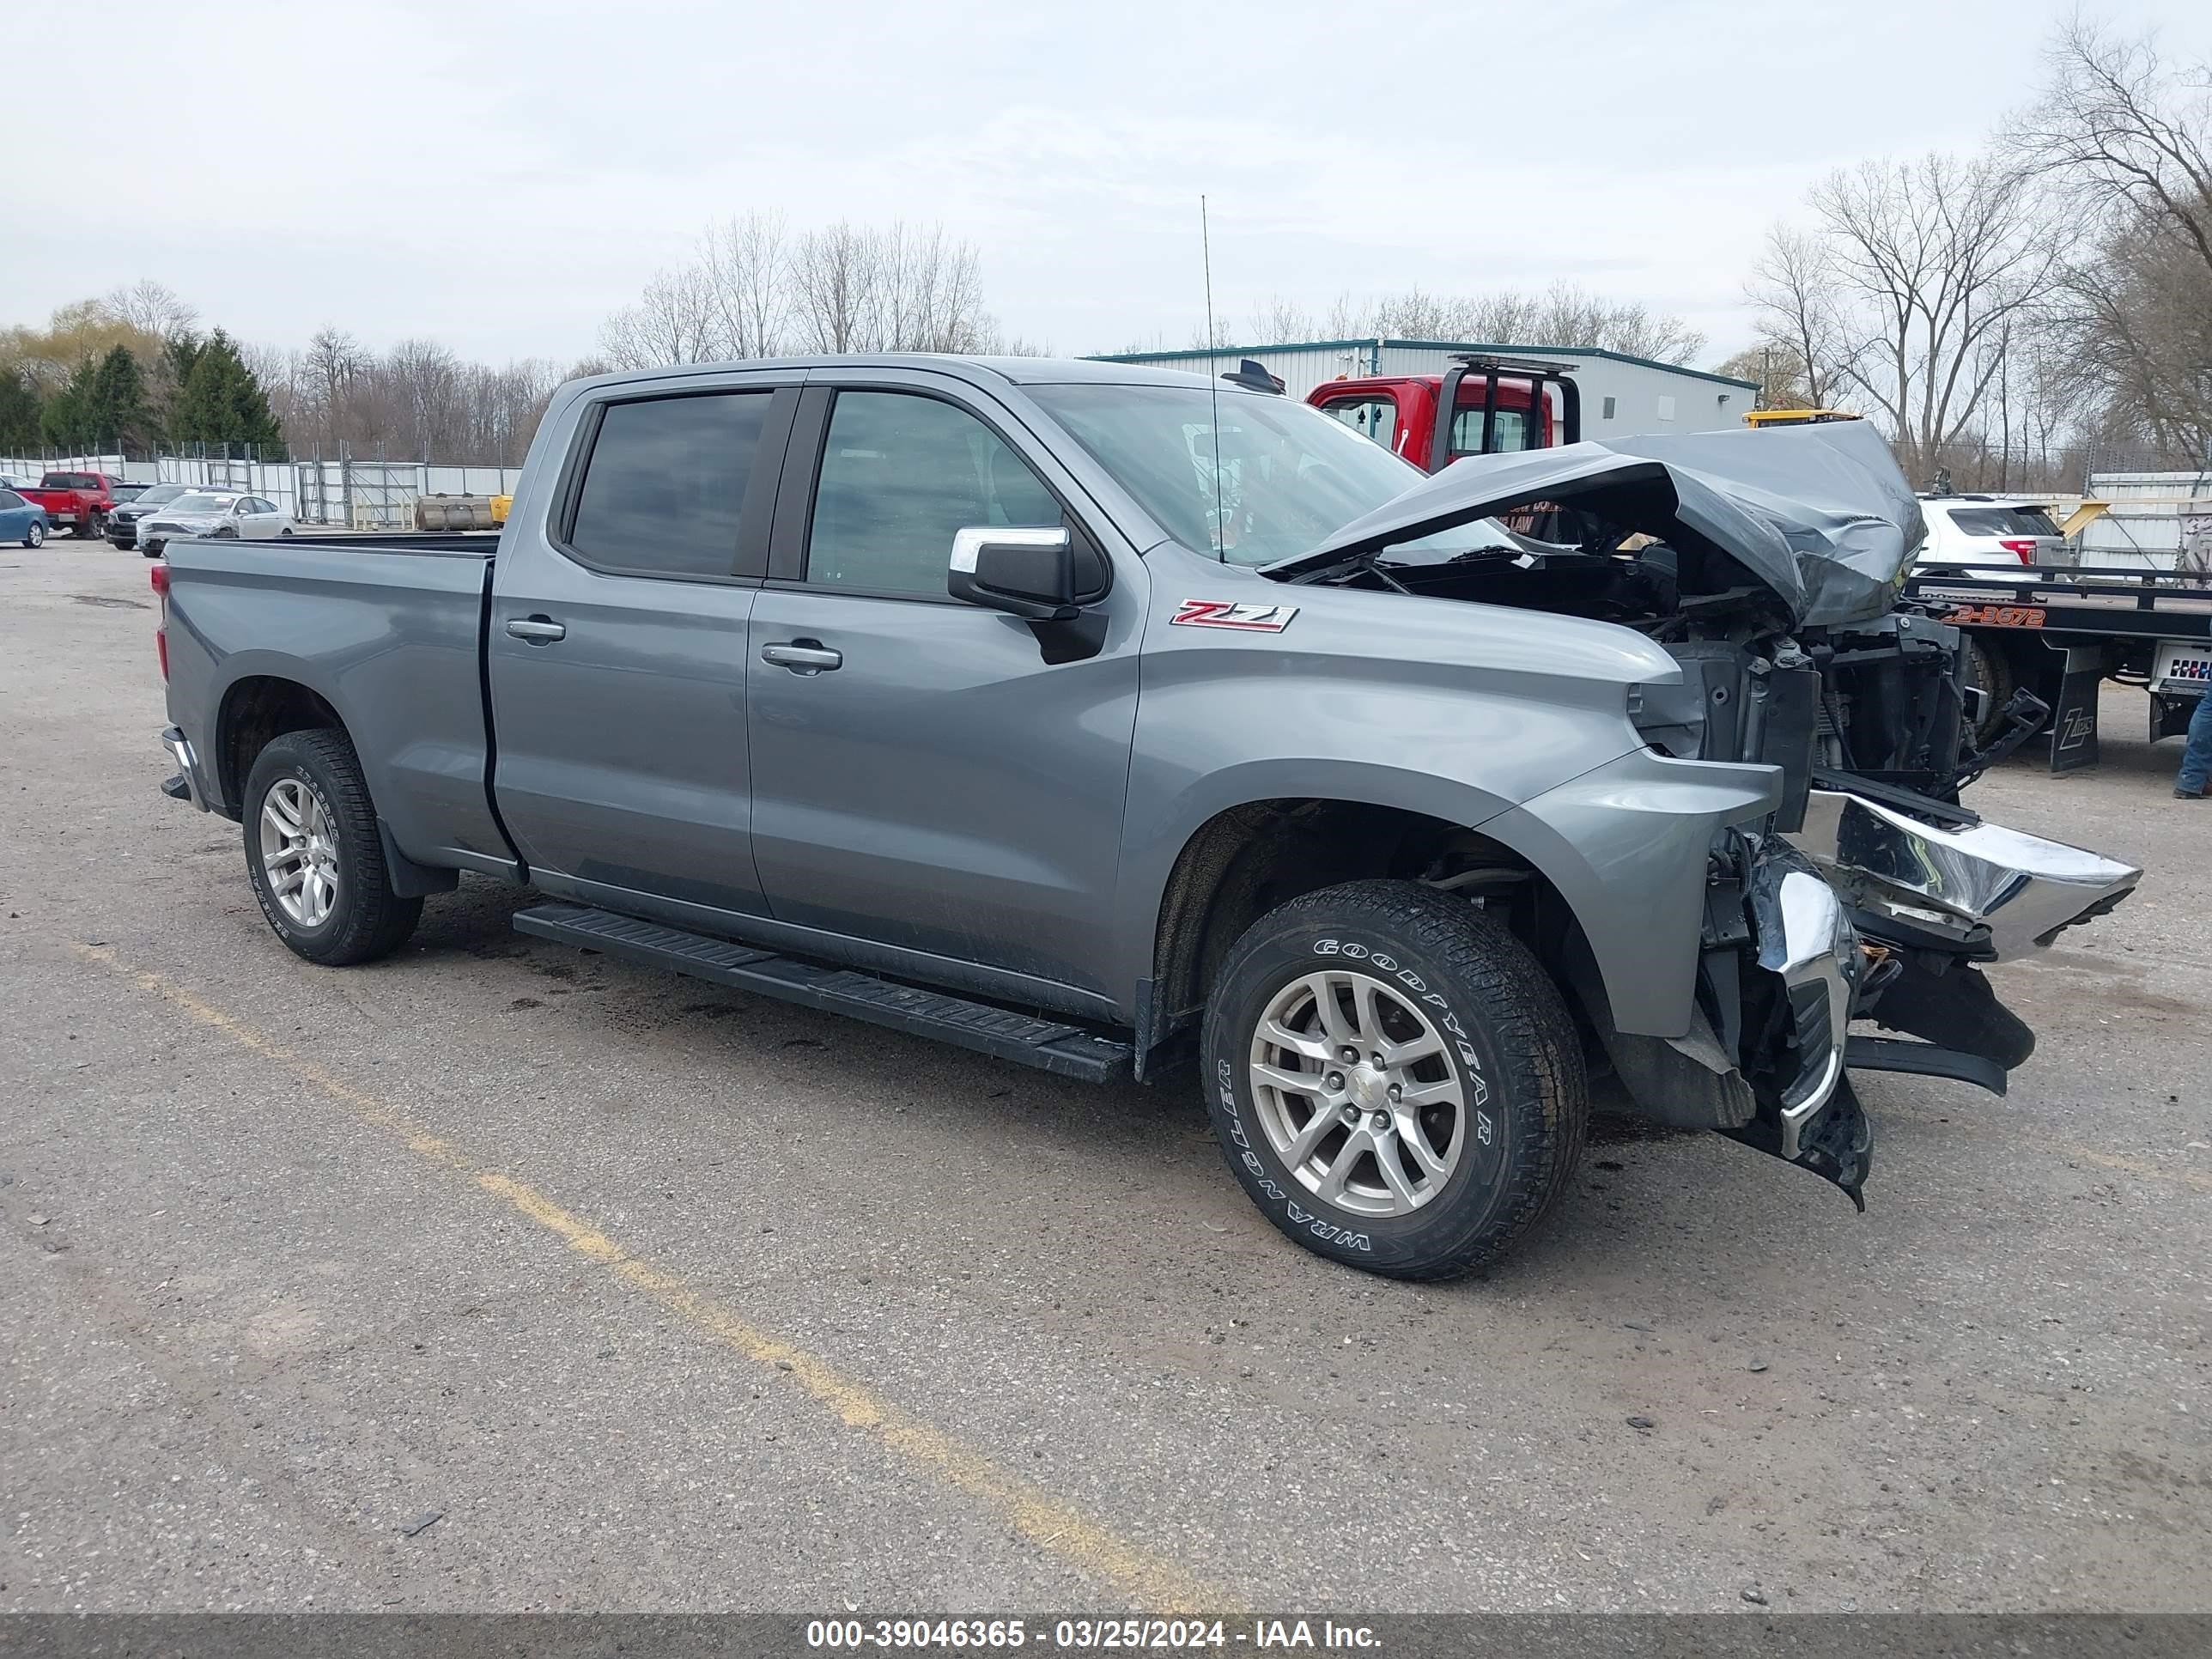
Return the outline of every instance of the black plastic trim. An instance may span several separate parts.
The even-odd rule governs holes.
[[[520,932],[944,1042],[1082,1081],[1107,1082],[1127,1079],[1131,1072],[1132,1046],[1075,1026],[844,969],[802,962],[760,949],[586,907],[556,902],[516,913],[513,925]]]

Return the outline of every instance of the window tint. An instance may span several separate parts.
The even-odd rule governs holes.
[[[1052,526],[1064,522],[1060,507],[1025,462],[975,416],[934,398],[898,393],[851,392],[837,394],[827,434],[809,540],[807,579],[810,582],[882,592],[943,596],[952,538],[960,528],[981,526]]]
[[[99,475],[73,472],[49,472],[45,475],[40,486],[45,489],[98,490],[100,487]]]
[[[12,490],[0,489],[0,510],[9,510],[22,507],[25,504],[21,497],[15,494]]]
[[[592,563],[686,579],[728,575],[735,563],[739,514],[771,394],[763,391],[614,403],[606,407],[586,468],[568,540],[574,552]]]
[[[1386,394],[1333,401],[1323,406],[1323,412],[1388,450],[1394,448],[1396,413],[1395,399]]]
[[[1950,515],[1954,527],[1962,533],[1972,536],[1996,537],[2056,537],[2059,531],[2046,512],[2039,507],[1993,507],[1952,508]]]

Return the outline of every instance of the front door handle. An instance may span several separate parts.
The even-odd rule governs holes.
[[[544,644],[560,641],[565,637],[565,626],[541,615],[525,618],[520,617],[508,620],[505,625],[507,633],[511,636],[536,644]]]
[[[842,664],[842,652],[823,647],[817,640],[802,639],[797,641],[773,643],[763,647],[760,654],[763,662],[786,667],[797,674],[810,675],[838,669]]]

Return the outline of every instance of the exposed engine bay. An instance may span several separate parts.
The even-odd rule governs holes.
[[[1863,1205],[1871,1140],[1846,1070],[1895,1070],[1968,1081],[1998,1093],[2035,1046],[2032,1030],[2000,1003],[1982,968],[2047,945],[2058,931],[2111,909],[2134,887],[2141,871],[2098,854],[1985,823],[1960,803],[1960,791],[2039,725],[2044,709],[2022,693],[1989,750],[1975,750],[1960,632],[1895,599],[1921,532],[1917,507],[1875,434],[1855,422],[1793,432],[1717,434],[1474,458],[1450,467],[1272,575],[1598,619],[1643,633],[1680,665],[1680,682],[1631,687],[1627,714],[1652,750],[1677,759],[1759,763],[1780,769],[1782,803],[1768,817],[1722,830],[1710,849],[1694,1029],[1674,1040],[1595,1030],[1633,1105],[1664,1122],[1715,1129],[1825,1176]],[[1852,1035],[1855,1022],[1900,1036]]]

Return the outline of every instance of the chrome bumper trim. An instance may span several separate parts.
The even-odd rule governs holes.
[[[2118,902],[2140,879],[2142,870],[2094,853],[1987,822],[1954,829],[1933,825],[1856,794],[1814,789],[1809,796],[1803,828],[1794,838],[1802,851],[1832,876],[1837,888],[1862,909],[1922,929],[1954,935],[1964,944],[1984,925],[1996,960],[2028,955],[2062,927]]]
[[[1779,1105],[1781,1156],[1788,1161],[1798,1158],[1803,1130],[1829,1102],[1841,1077],[1858,957],[1857,939],[1845,910],[1828,881],[1793,848],[1763,858],[1753,868],[1751,898],[1760,966],[1781,977],[1807,1060],[1798,1079],[1784,1089]],[[1809,1002],[1809,1024],[1799,1012]]]

